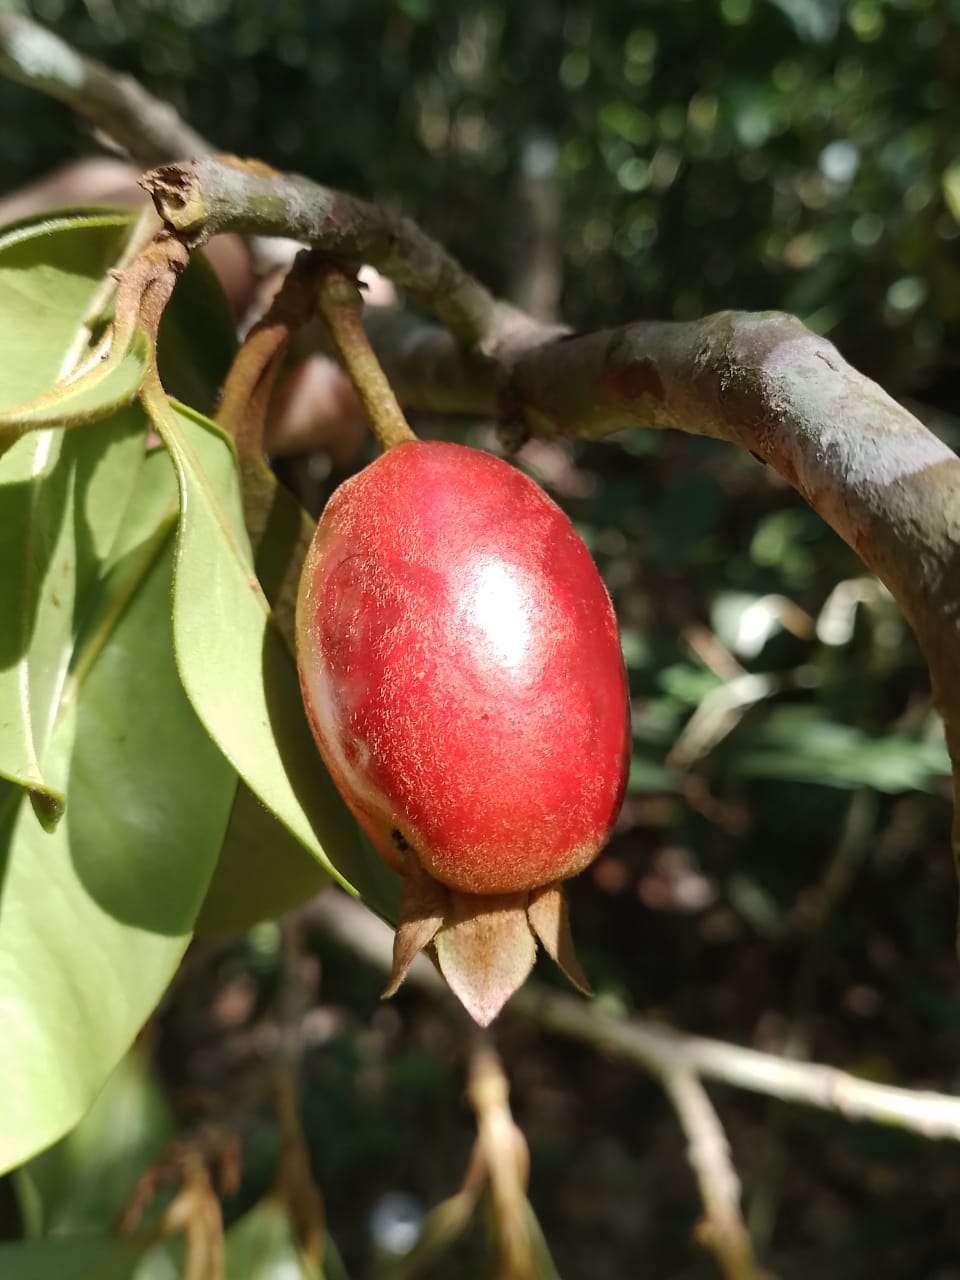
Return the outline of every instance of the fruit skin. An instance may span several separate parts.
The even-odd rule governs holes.
[[[450,443],[419,442],[397,445],[337,490],[326,508],[305,562],[297,609],[298,664],[308,715],[322,755],[338,787],[383,856],[407,877],[426,876],[463,895],[511,895],[550,885],[577,873],[594,859],[605,841],[622,803],[630,748],[625,675],[612,605],[587,549],[566,516],[536,485],[509,464],[476,450]]]

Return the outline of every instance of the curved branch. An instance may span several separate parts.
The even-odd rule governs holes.
[[[687,1142],[688,1160],[696,1178],[705,1214],[698,1232],[701,1244],[715,1255],[726,1280],[758,1280],[759,1274],[753,1249],[740,1209],[741,1185],[732,1162],[729,1144],[724,1128],[704,1086],[696,1074],[688,1068],[665,1072],[659,1080],[672,1104]]]
[[[462,343],[492,353],[517,340],[518,333],[540,333],[540,326],[523,313],[496,298],[414,222],[352,196],[319,185],[302,176],[282,174],[259,162],[246,162],[229,157],[206,156],[187,163],[163,166],[146,174],[141,181],[164,221],[194,248],[225,231],[262,236],[281,236],[302,242],[342,264],[370,263],[416,300],[434,313]]]
[[[133,78],[113,71],[93,59],[81,55],[54,34],[26,17],[0,14],[0,73],[63,102],[108,136],[138,162],[147,165],[204,154],[211,149],[208,143],[181,119],[173,107],[149,94]]]
[[[910,1131],[926,1138],[960,1141],[960,1096],[879,1084],[827,1065],[779,1056],[723,1041],[686,1034],[649,1019],[613,1016],[603,1011],[598,1001],[587,1001],[531,980],[512,997],[502,1015],[523,1018],[554,1034],[592,1045],[663,1078],[681,1071],[771,1098],[830,1112],[852,1121],[868,1121]],[[337,889],[322,892],[301,910],[304,918],[376,968],[388,973],[392,963],[392,930],[370,912]],[[405,981],[446,999],[449,995],[437,970],[421,955],[412,964]]]
[[[367,321],[377,352],[401,399],[412,408],[450,413],[495,414],[505,401],[528,435],[599,439],[630,427],[671,428],[732,442],[774,468],[847,541],[897,598],[928,654],[939,652],[936,665],[948,676],[960,677],[960,458],[879,386],[847,364],[834,346],[786,314],[724,312],[688,323],[646,322],[541,343],[506,355],[499,362],[481,361],[463,350],[442,330],[393,312],[369,313]],[[949,704],[952,690],[943,687],[940,700]]]
[[[960,458],[877,385],[846,364],[832,344],[810,332],[795,318],[777,313],[753,314],[727,312],[690,324],[642,324],[554,343],[520,357],[513,374],[515,400],[530,431],[599,437],[628,425],[673,427],[726,440],[758,456],[786,479],[859,555],[893,594],[914,630],[930,670],[934,695],[943,716],[954,770],[955,799],[960,797]],[[960,849],[960,827],[955,822],[954,850]]]

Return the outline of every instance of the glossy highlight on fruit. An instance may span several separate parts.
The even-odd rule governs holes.
[[[514,466],[456,443],[411,442],[396,446],[336,491],[323,514],[304,567],[297,610],[298,663],[307,711],[319,748],[338,787],[383,856],[407,878],[407,943],[433,941],[443,965],[444,933],[474,936],[473,951],[491,951],[490,928],[503,942],[513,925],[492,924],[505,913],[525,919],[516,941],[515,971],[532,964],[534,930],[556,959],[567,943],[544,938],[531,919],[551,912],[529,906],[594,860],[609,834],[622,800],[629,752],[625,678],[613,608],[588,551],[564,513]],[[565,938],[566,919],[561,900],[551,910]]]

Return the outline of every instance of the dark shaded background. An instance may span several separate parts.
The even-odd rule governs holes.
[[[218,0],[40,0],[20,8],[171,101],[217,145],[404,208],[498,291],[583,329],[647,316],[684,319],[725,307],[792,310],[956,444],[960,320],[960,4],[951,0],[668,0],[612,4]],[[960,1042],[946,761],[921,659],[896,609],[851,553],[794,494],[750,459],[709,441],[639,431],[602,446],[528,445],[520,461],[567,507],[592,549],[618,606],[634,701],[635,752],[625,813],[607,854],[569,891],[581,957],[601,997],[687,1029],[777,1051],[788,1048],[889,1083],[955,1089]],[[379,1006],[380,976],[309,928],[302,939],[304,981],[318,990],[306,1023],[305,1120],[335,1239],[359,1276],[370,1258],[369,1216],[382,1194],[402,1189],[427,1206],[454,1190],[473,1134],[463,1097],[458,1024],[415,991]],[[532,1198],[564,1277],[710,1276],[690,1237],[699,1208],[676,1124],[656,1087],[633,1069],[504,1020],[498,1034],[533,1155]],[[784,1278],[954,1280],[960,1277],[960,1155],[954,1147],[717,1090],[764,1262]],[[267,928],[236,944],[198,947],[152,1034],[161,1073],[181,1117],[215,1111],[261,1063],[280,958],[279,934]],[[10,190],[92,145],[65,109],[0,81],[0,184]],[[277,1142],[267,1112],[245,1115],[246,1176],[231,1214],[268,1186]],[[436,1275],[485,1275],[477,1238]],[[488,425],[423,424],[495,448]]]

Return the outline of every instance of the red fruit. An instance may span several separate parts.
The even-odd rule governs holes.
[[[629,753],[625,678],[613,609],[590,555],[568,519],[538,487],[514,468],[490,455],[454,444],[417,442],[396,446],[337,490],[323,514],[304,567],[297,612],[298,661],[307,710],[322,755],[344,797],[385,858],[417,887],[421,923],[424,892],[433,895],[438,920],[464,917],[463,896],[495,897],[498,913],[509,907],[503,896],[523,896],[576,874],[594,859],[607,838],[622,801]],[[453,891],[455,912],[436,884]]]

